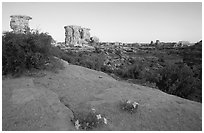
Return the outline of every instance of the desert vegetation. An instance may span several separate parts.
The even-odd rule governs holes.
[[[62,59],[72,64],[83,66],[92,69],[105,72],[112,75],[113,74],[123,80],[127,80],[139,84],[145,85],[159,89],[167,93],[192,100],[202,102],[202,56],[201,41],[192,46],[181,48],[176,48],[170,49],[160,48],[148,50],[138,50],[135,52],[131,48],[125,51],[116,47],[109,47],[105,49],[102,49],[99,43],[94,51],[80,51],[64,50],[59,47],[51,46],[52,37],[45,33],[40,33],[37,31],[33,31],[26,34],[16,34],[12,32],[4,32],[2,38],[2,69],[3,75],[12,74],[20,74],[27,70],[38,69],[36,70],[48,69],[52,70],[57,67],[59,63],[53,63],[54,56]]]
[[[125,111],[131,114],[136,113],[137,109],[138,109],[139,103],[129,100],[123,100],[121,101],[120,101],[119,105],[121,110]]]
[[[77,130],[81,129],[86,130],[91,130],[98,127],[106,125],[108,122],[106,117],[104,117],[106,116],[101,114],[97,112],[96,111],[94,108],[92,109],[88,112],[78,112],[74,113],[74,118],[71,120]]]
[[[116,47],[108,48],[104,50],[99,47],[95,47],[95,51],[91,52],[87,51],[82,51],[74,52],[70,50],[62,50],[56,46],[52,48],[54,55],[67,61],[72,64],[83,66],[92,69],[105,72],[109,74],[114,75],[113,74],[123,80],[127,80],[131,82],[148,86],[159,89],[169,94],[175,95],[184,98],[192,100],[202,102],[202,65],[201,67],[202,54],[201,47],[202,41],[201,41],[192,46],[181,48],[159,48],[148,50],[138,50],[135,52],[130,50],[125,53],[123,49],[119,49]]]
[[[58,67],[59,67],[59,65],[57,66],[53,57],[50,52],[51,46],[52,37],[46,33],[41,33],[37,30],[33,30],[33,31],[26,34],[21,33],[17,34],[12,32],[4,32],[2,38],[2,71],[3,75],[7,75],[10,74],[15,75],[19,75],[26,71],[37,70],[49,69],[52,70]]]

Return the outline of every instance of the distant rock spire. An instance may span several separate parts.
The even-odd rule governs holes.
[[[63,27],[65,28],[65,44],[71,46],[79,45],[84,43],[88,43],[90,40],[90,29],[81,27],[82,26],[71,25]]]
[[[29,20],[32,19],[30,16],[20,15],[11,15],[10,18],[11,16],[10,24],[10,28],[13,29],[14,33],[26,33],[30,31],[29,24]]]

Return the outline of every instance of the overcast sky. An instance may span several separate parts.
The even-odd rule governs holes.
[[[3,31],[11,31],[9,23],[10,19],[10,15],[27,15],[32,17],[30,24],[30,29],[39,29],[43,32],[48,32],[55,40],[60,41],[65,41],[65,34],[64,26],[69,25],[78,25],[84,27],[90,28],[91,36],[96,36],[102,41],[109,41],[132,42],[148,42],[157,40],[168,42],[172,41],[177,42],[181,40],[185,41],[196,42],[202,39],[202,2],[192,3],[149,3],[151,2],[141,3],[136,2],[130,3],[89,3],[91,2],[83,3],[52,3],[54,2],[46,3],[30,3],[32,2],[24,3],[20,2],[16,3],[5,3],[4,1],[2,8],[2,26]]]

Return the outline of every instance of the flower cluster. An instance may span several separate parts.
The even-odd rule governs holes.
[[[139,105],[139,103],[131,101],[132,100],[125,100],[127,101],[122,101],[121,104],[121,109],[127,111],[131,113],[134,113],[137,109]]]
[[[90,109],[93,110],[87,113],[82,112],[77,114],[78,115],[75,115],[73,120],[71,121],[74,123],[75,127],[77,130],[82,129],[88,130],[91,129],[98,127],[101,125],[107,124],[108,120],[107,122],[107,118],[106,118],[102,115],[98,113],[97,114],[95,109]]]

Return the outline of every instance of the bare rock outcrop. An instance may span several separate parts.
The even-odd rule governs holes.
[[[30,31],[29,24],[29,20],[32,19],[30,16],[20,15],[14,15],[10,16],[11,18],[10,24],[10,28],[13,29],[14,33],[26,33]]]
[[[68,26],[63,27],[65,28],[65,44],[71,46],[79,45],[81,44],[85,44],[89,42],[90,40],[90,29],[81,27],[82,26],[70,25]]]

